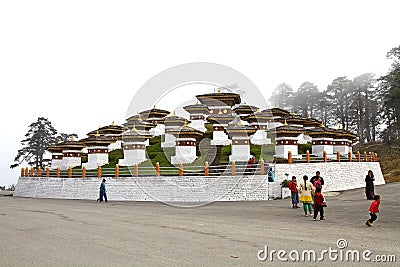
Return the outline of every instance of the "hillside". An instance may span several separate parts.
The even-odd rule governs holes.
[[[353,150],[354,152],[359,151],[362,153],[365,151],[370,152],[370,151],[378,154],[379,159],[383,174],[386,182],[400,182],[400,140],[395,140],[391,145],[381,143],[367,144],[360,146],[354,146]]]

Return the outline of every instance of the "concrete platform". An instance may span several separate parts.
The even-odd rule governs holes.
[[[85,200],[65,200],[0,197],[0,266],[213,266],[274,266],[279,265],[296,266],[300,263],[282,262],[275,258],[272,262],[259,260],[256,254],[267,245],[270,250],[312,250],[319,251],[330,248],[339,250],[336,243],[341,238],[346,239],[348,247],[342,250],[372,250],[372,257],[378,254],[395,255],[399,262],[400,252],[400,205],[397,197],[400,190],[400,183],[392,183],[376,187],[376,193],[382,194],[381,212],[373,227],[363,225],[368,217],[368,208],[371,202],[366,200],[363,189],[346,191],[334,196],[327,196],[326,221],[314,221],[309,217],[304,217],[301,209],[292,209],[290,199],[254,202],[219,202],[196,208],[180,208],[152,202],[110,202],[102,204]],[[322,264],[329,266],[376,266],[376,262],[355,262],[331,261],[327,256]],[[301,266],[320,266],[321,262],[307,262],[301,262]],[[394,262],[378,266],[396,266]]]

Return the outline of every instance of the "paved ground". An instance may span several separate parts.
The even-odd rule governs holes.
[[[112,202],[101,204],[91,201],[15,198],[8,196],[0,196],[0,266],[171,266],[256,266],[287,265],[296,266],[300,263],[284,263],[278,260],[275,253],[272,263],[269,258],[264,262],[257,259],[257,253],[267,245],[269,250],[297,250],[300,254],[305,250],[315,250],[319,258],[321,250],[338,249],[336,243],[339,238],[347,239],[348,247],[340,251],[355,250],[363,251],[368,249],[373,252],[371,260],[378,254],[395,255],[400,262],[400,205],[397,197],[400,190],[400,182],[377,187],[376,191],[382,195],[381,212],[374,227],[369,228],[363,224],[368,217],[369,201],[365,200],[363,190],[348,191],[338,195],[327,197],[326,221],[313,222],[311,218],[302,216],[302,209],[293,210],[289,200],[279,200],[264,202],[222,202],[196,208],[178,208],[158,203],[130,202]],[[333,261],[325,254],[324,265],[346,265],[343,261]],[[320,266],[320,262],[305,261],[302,266]],[[396,263],[386,263],[381,266],[394,266]],[[361,260],[360,266],[367,265]]]

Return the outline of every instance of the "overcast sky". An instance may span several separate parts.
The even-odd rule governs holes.
[[[12,171],[8,168],[12,163],[29,124],[41,116],[48,118],[59,132],[77,133],[81,139],[90,131],[114,121],[119,124],[124,122],[128,106],[136,92],[148,79],[167,68],[190,62],[212,62],[228,66],[247,76],[262,92],[266,99],[278,84],[286,82],[296,89],[305,81],[314,82],[322,91],[334,79],[340,76],[352,78],[367,72],[381,75],[386,73],[390,64],[385,55],[390,49],[399,45],[399,1],[225,1],[120,1],[0,1],[0,46],[1,130],[0,185],[16,183],[20,168]]]

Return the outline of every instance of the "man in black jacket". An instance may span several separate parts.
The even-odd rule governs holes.
[[[310,181],[313,186],[316,179],[317,181],[318,176],[319,177],[321,181],[321,185],[324,185],[324,179],[320,176],[320,172],[318,171],[316,171],[316,175],[312,177]]]

